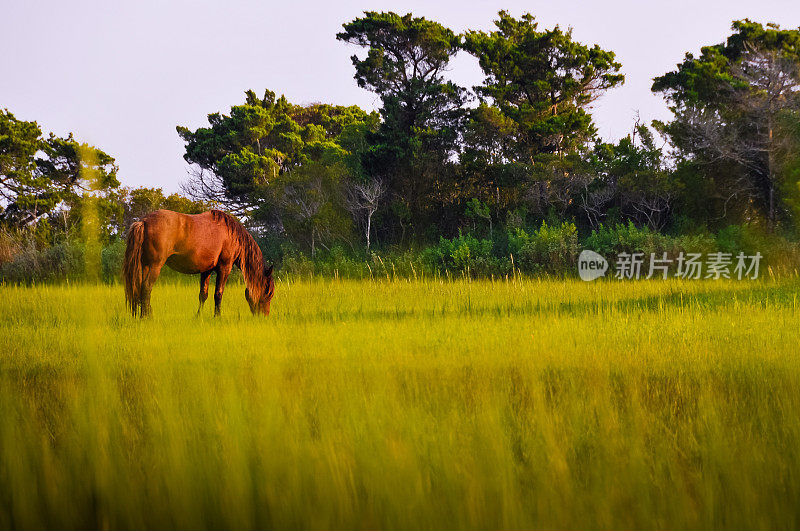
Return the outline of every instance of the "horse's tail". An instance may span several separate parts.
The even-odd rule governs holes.
[[[144,235],[144,224],[140,220],[131,225],[128,233],[126,249],[123,267],[123,276],[125,284],[125,293],[127,305],[134,316],[136,315],[142,283],[142,269],[141,258]]]

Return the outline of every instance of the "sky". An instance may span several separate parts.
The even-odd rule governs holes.
[[[260,96],[267,87],[297,104],[320,102],[377,109],[381,103],[376,95],[356,86],[350,57],[360,49],[334,39],[341,26],[367,10],[409,13],[437,21],[459,33],[468,29],[491,30],[498,11],[503,8],[516,17],[528,11],[536,17],[540,28],[573,28],[573,37],[584,44],[597,44],[616,53],[626,76],[625,85],[610,91],[593,104],[592,113],[602,138],[613,141],[628,134],[638,113],[643,122],[670,117],[662,98],[649,92],[653,77],[674,69],[686,52],[698,53],[701,46],[722,42],[730,33],[731,21],[744,18],[780,24],[784,28],[800,28],[800,2],[792,0],[645,1],[641,0],[489,2],[441,1],[391,2],[387,1],[265,2],[237,0],[215,1],[62,1],[3,0],[0,9],[0,40],[4,49],[0,56],[0,108],[6,108],[20,119],[37,121],[44,131],[66,136],[68,132],[116,157],[124,186],[150,186],[174,193],[188,177],[182,142],[174,129],[179,124],[193,129],[207,124],[207,115],[244,102],[244,91],[251,88]],[[483,77],[475,59],[462,53],[451,62],[448,77],[465,87],[479,84]]]

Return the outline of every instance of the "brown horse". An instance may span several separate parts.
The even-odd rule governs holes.
[[[261,251],[253,238],[239,221],[222,211],[214,210],[195,215],[188,215],[165,210],[157,210],[131,225],[128,235],[123,271],[127,304],[134,315],[148,316],[151,312],[150,297],[153,286],[165,264],[176,271],[187,274],[200,274],[199,314],[207,297],[211,272],[216,272],[215,299],[215,316],[220,314],[221,303],[225,284],[234,265],[241,269],[246,283],[245,295],[253,314],[269,315],[270,303],[274,293],[273,268],[265,265]]]

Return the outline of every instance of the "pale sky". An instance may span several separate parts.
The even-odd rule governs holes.
[[[631,0],[502,2],[426,1],[403,2],[334,0],[325,2],[189,1],[59,1],[3,0],[0,9],[0,104],[19,118],[38,121],[43,130],[65,135],[69,132],[116,157],[124,186],[160,186],[168,192],[177,191],[186,174],[183,146],[174,129],[177,124],[195,128],[206,124],[206,115],[243,102],[245,90],[252,89],[260,96],[266,87],[296,103],[322,102],[376,109],[380,102],[375,95],[356,86],[349,57],[359,49],[334,39],[342,24],[357,17],[365,10],[407,12],[435,20],[458,32],[468,29],[490,30],[497,11],[506,8],[514,17],[530,11],[541,27],[572,27],[574,38],[585,44],[597,44],[616,53],[626,75],[625,86],[613,90],[594,104],[593,114],[602,136],[610,141],[628,134],[637,111],[645,122],[670,116],[662,99],[650,92],[651,78],[673,69],[687,51],[699,52],[699,46],[721,42],[730,32],[731,20],[746,18],[793,28],[800,27],[800,2],[793,0],[635,1]],[[475,58],[457,56],[448,75],[459,84],[470,87],[483,79]]]

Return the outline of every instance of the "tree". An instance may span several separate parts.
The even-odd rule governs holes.
[[[519,19],[512,18],[506,11],[500,11],[494,32],[469,31],[465,35],[463,48],[476,57],[486,77],[483,85],[474,88],[481,101],[493,105],[501,115],[515,123],[513,130],[506,130],[498,140],[502,149],[498,150],[506,160],[517,158],[533,163],[537,155],[543,153],[555,153],[561,155],[584,144],[594,136],[595,130],[587,106],[605,91],[622,83],[624,79],[613,52],[603,50],[596,45],[589,47],[572,40],[571,30],[564,32],[557,26],[551,30],[539,31],[533,15],[525,14]],[[485,109],[474,117],[479,120],[489,114]]]
[[[121,187],[103,194],[92,196],[83,195],[68,199],[59,211],[59,215],[49,221],[55,229],[65,234],[72,234],[79,230],[83,223],[86,210],[91,208],[90,215],[96,216],[99,228],[100,242],[107,243],[124,236],[133,222],[156,210],[165,209],[188,214],[196,214],[211,209],[213,205],[191,199],[175,193],[164,196],[163,189],[141,187],[135,188]]]
[[[54,213],[57,207],[86,193],[101,194],[118,187],[117,173],[118,169],[113,158],[101,150],[75,140],[71,132],[67,138],[61,138],[51,134],[45,139],[37,123],[19,120],[7,110],[0,110],[0,222],[19,228],[33,224]]]
[[[639,224],[648,226],[655,231],[664,229],[669,222],[674,200],[680,189],[680,185],[666,166],[664,153],[656,144],[655,138],[651,130],[637,121],[633,133],[620,140],[616,144],[598,143],[594,148],[592,160],[596,173],[594,188],[594,197],[589,193],[587,197],[582,198],[582,205],[594,229],[603,215],[600,209],[590,207],[599,203],[609,204],[612,199],[616,199],[624,214]]]
[[[346,202],[348,209],[357,221],[362,214],[365,219],[365,231],[366,249],[369,253],[372,218],[377,210],[386,192],[384,182],[379,177],[365,182],[350,181],[347,187]]]
[[[165,195],[161,188],[136,187],[138,188],[122,188],[119,195],[119,201],[123,207],[124,217],[119,226],[121,234],[126,232],[128,227],[135,221],[156,210],[164,209],[187,214],[198,214],[213,208],[212,204],[201,201],[196,201],[176,193]]]
[[[214,112],[208,116],[210,127],[198,128],[195,132],[179,125],[176,130],[186,144],[185,160],[194,166],[193,176],[184,188],[187,193],[197,199],[216,202],[239,214],[250,214],[258,209],[263,215],[270,205],[275,208],[280,201],[271,185],[282,175],[310,161],[336,163],[346,159],[350,166],[356,170],[353,154],[341,144],[346,143],[351,148],[359,144],[357,136],[377,127],[378,116],[355,107],[345,107],[317,104],[305,107],[291,104],[282,96],[276,99],[275,94],[268,89],[260,100],[252,91],[247,91],[245,104],[231,107],[229,116]]]
[[[337,34],[337,39],[369,49],[365,58],[352,56],[356,80],[360,86],[379,94],[382,102],[381,114],[383,121],[377,133],[369,136],[370,148],[365,154],[365,168],[372,177],[386,177],[386,185],[392,196],[392,202],[405,203],[412,219],[423,219],[432,207],[431,198],[441,198],[447,178],[453,174],[449,162],[456,151],[465,97],[464,89],[444,79],[443,74],[450,59],[459,51],[459,36],[441,24],[408,14],[365,12],[364,16],[343,25],[344,31]]]
[[[482,219],[487,221],[489,226],[489,237],[492,238],[493,226],[492,219],[489,206],[476,198],[472,198],[467,204],[467,207],[464,214],[469,218],[474,219]]]
[[[462,151],[459,158],[460,163],[458,184],[461,198],[475,198],[493,206],[497,215],[501,209],[514,208],[519,200],[519,193],[530,180],[531,165],[517,159],[513,146],[517,124],[495,106],[482,102],[476,108],[471,110],[464,126]]]
[[[493,191],[499,208],[502,196],[507,207],[513,207],[513,201],[526,201],[533,212],[544,215],[548,209],[555,208],[562,216],[575,205],[575,200],[591,181],[591,174],[586,167],[586,151],[596,132],[587,106],[607,90],[622,83],[624,79],[614,53],[595,46],[590,47],[574,41],[570,31],[563,32],[559,27],[540,31],[533,15],[527,14],[518,19],[501,10],[493,32],[467,31],[462,48],[476,57],[485,76],[483,84],[474,88],[481,102],[470,114],[465,135],[465,147],[461,161],[467,171],[487,199]]]
[[[368,113],[355,106],[347,107],[319,104],[304,106],[295,105],[267,90],[263,98],[258,99],[252,91],[247,91],[245,104],[232,107],[229,115],[214,113],[209,115],[210,126],[191,131],[184,127],[176,128],[186,144],[185,160],[193,165],[193,175],[183,190],[192,198],[216,203],[233,212],[250,217],[251,221],[279,232],[291,233],[308,240],[312,252],[331,235],[342,236],[341,212],[342,196],[341,184],[345,177],[364,178],[361,151],[367,148],[365,136],[378,127],[378,113]],[[327,230],[321,223],[321,218],[334,222],[336,229]]]
[[[782,30],[777,26],[769,24],[765,26],[743,19],[732,24],[733,33],[724,43],[703,47],[699,58],[688,53],[677,69],[655,79],[652,90],[663,94],[670,103],[674,116],[673,122],[659,126],[675,145],[683,165],[692,167],[711,183],[711,199],[717,199],[723,218],[728,213],[731,200],[746,198],[740,211],[746,212],[747,202],[757,205],[772,228],[787,211],[779,194],[784,187],[780,155],[800,147],[800,142],[793,125],[800,117],[800,30]]]
[[[312,257],[316,255],[317,246],[328,248],[326,243],[336,238],[346,238],[351,229],[344,207],[342,196],[343,178],[347,174],[344,164],[329,165],[318,163],[308,163],[280,177],[279,181],[284,230],[294,242],[308,241]]]

